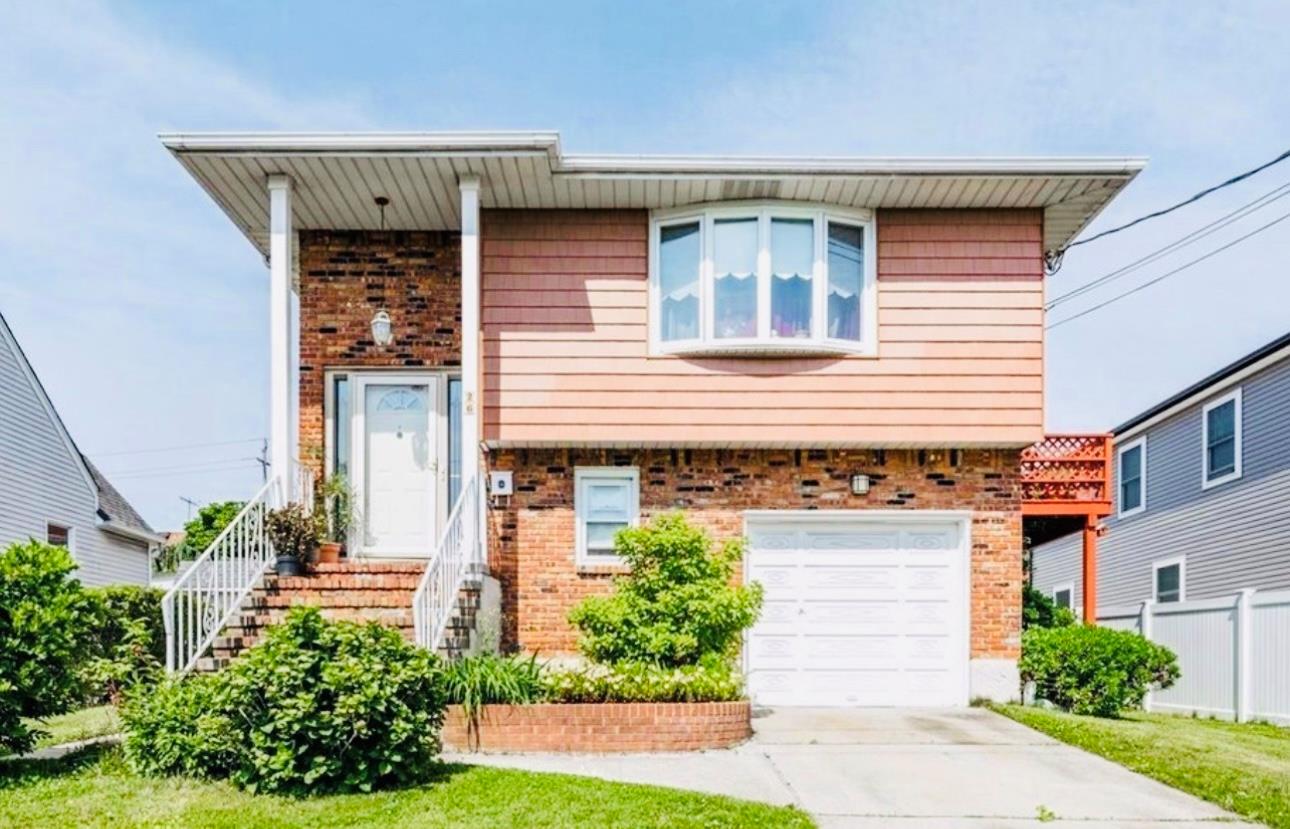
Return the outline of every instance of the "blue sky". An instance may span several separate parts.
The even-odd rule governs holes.
[[[1151,156],[1149,168],[1097,223],[1102,228],[1178,199],[1290,147],[1290,51],[1284,47],[1290,9],[1286,3],[588,3],[31,3],[3,0],[0,54],[0,305],[76,439],[156,526],[168,529],[186,517],[180,495],[202,500],[250,495],[259,479],[256,438],[266,434],[266,272],[259,257],[157,143],[159,130],[558,128],[568,151],[890,155],[1109,154]],[[1290,220],[1184,273],[1048,334],[1048,427],[1055,430],[1103,429],[1290,328]],[[1159,246],[1290,180],[1290,162],[1172,216],[1071,253],[1049,291],[1063,293]],[[1063,307],[1075,311],[1156,275],[1290,210],[1289,198],[1178,254]],[[168,450],[203,441],[224,445]]]

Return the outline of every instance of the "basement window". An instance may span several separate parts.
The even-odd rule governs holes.
[[[799,354],[804,353],[873,354],[876,337],[874,225],[870,212],[785,204],[740,205],[655,212],[651,225],[651,297],[650,330],[652,352],[667,354]]]
[[[613,565],[622,563],[614,550],[614,537],[618,531],[636,525],[639,517],[639,470],[633,467],[577,467],[575,473],[576,551],[576,560],[579,565]]]

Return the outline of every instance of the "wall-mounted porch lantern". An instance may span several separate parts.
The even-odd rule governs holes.
[[[374,342],[379,346],[389,346],[393,341],[392,324],[391,317],[385,309],[379,309],[373,317],[370,324],[372,334]]]

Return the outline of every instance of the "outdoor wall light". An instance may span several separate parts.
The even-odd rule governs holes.
[[[384,308],[376,312],[371,321],[370,326],[374,342],[379,346],[389,346],[393,341],[392,322],[389,314]]]
[[[868,494],[870,487],[870,480],[868,475],[864,474],[854,474],[851,478],[851,490],[854,495],[863,495]]]

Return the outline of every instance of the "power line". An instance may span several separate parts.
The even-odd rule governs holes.
[[[115,456],[154,453],[183,450],[185,449],[235,445],[245,443],[264,441],[262,437],[248,439],[197,443],[171,446],[97,453],[86,453],[95,458],[99,458]]]
[[[1096,240],[1125,230],[1152,219],[1166,215],[1195,202],[1213,193],[1242,181],[1285,160],[1290,157],[1290,149],[1287,149],[1274,158],[1260,165],[1203,190],[1188,198],[1167,207],[1139,217],[1123,224],[1098,233],[1086,238],[1073,241],[1053,251],[1045,252],[1045,264],[1049,274],[1054,274],[1060,269],[1064,253],[1074,247],[1087,244]]]
[[[1203,255],[1129,290],[1125,291],[1091,307],[1046,326],[1050,330],[1087,315],[1140,291],[1212,257],[1290,218],[1290,211],[1270,222]]]
[[[1137,270],[1167,255],[1203,239],[1260,209],[1290,195],[1290,181],[1278,187],[1207,224],[1140,258],[1055,298],[1046,303],[1045,310],[1050,310],[1061,304]]]
[[[1145,215],[1119,226],[1098,233],[1088,238],[1075,241],[1065,246],[1064,250],[1077,246],[1087,244],[1100,238],[1120,232],[1143,222],[1165,215],[1197,201],[1217,191],[1240,182],[1290,157],[1290,148],[1273,159],[1252,169],[1232,177],[1225,181],[1205,189],[1182,201],[1163,209]]]
[[[206,464],[174,467],[166,467],[120,474],[111,474],[111,479],[115,481],[154,477],[232,470],[246,468],[248,464],[255,462],[252,458],[238,459],[214,462]]]

